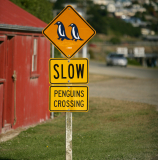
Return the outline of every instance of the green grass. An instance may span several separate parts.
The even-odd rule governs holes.
[[[131,65],[137,66],[141,66],[141,65],[137,60],[133,59],[128,59],[128,64]]]
[[[123,101],[110,99],[100,98],[90,98],[90,108],[89,112],[85,113],[73,113],[73,160],[135,160],[149,160],[158,154],[158,114],[156,111],[154,106],[146,104]],[[65,159],[65,115],[61,114],[58,118],[43,124],[27,130],[20,133],[20,135],[11,140],[6,142],[0,143],[0,159],[14,159],[55,160],[61,160]]]

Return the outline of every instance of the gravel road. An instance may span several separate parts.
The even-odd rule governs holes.
[[[114,67],[108,68],[108,70],[105,64],[103,68],[103,63],[96,63],[96,65],[95,65],[91,63],[90,66],[90,83],[88,84],[89,88],[89,97],[103,97],[116,99],[123,100],[152,104],[158,106],[158,70],[156,69],[150,69],[144,68],[146,69],[140,68],[132,67],[126,70],[126,68]],[[111,70],[111,72],[108,71]]]
[[[146,79],[150,78],[151,79],[158,79],[158,67],[157,69],[153,68],[138,67],[132,66],[127,66],[127,68],[121,67],[110,67],[112,66],[107,67],[105,64],[105,62],[98,62],[90,61],[89,64],[89,73],[100,74],[104,75],[108,75],[122,77],[122,76],[127,77],[134,77]]]

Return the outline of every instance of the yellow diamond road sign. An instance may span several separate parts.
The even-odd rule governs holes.
[[[94,36],[96,32],[84,18],[71,6],[67,6],[50,22],[42,32],[55,46],[66,58],[70,58],[73,56]]]
[[[88,83],[89,79],[89,71],[88,67],[89,65],[88,61],[89,62],[87,58],[74,58],[67,60],[69,59],[59,58],[53,58],[49,60],[49,82],[52,84],[66,84],[70,83],[72,84],[76,83],[81,84]]]
[[[86,86],[50,86],[49,91],[49,108],[50,112],[87,112],[89,109],[88,90],[88,87]]]

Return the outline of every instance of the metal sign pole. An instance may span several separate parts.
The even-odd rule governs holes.
[[[72,160],[72,112],[66,112],[66,160]]]
[[[54,45],[52,43],[52,58],[54,58],[55,51],[54,50]],[[50,115],[51,119],[55,118],[54,117],[54,112],[51,112]]]
[[[54,45],[52,43],[52,58],[56,57],[55,56]]]
[[[82,57],[84,58],[88,58],[87,55],[87,45],[86,43],[83,47],[82,52]]]

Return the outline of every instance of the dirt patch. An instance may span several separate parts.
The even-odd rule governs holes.
[[[0,134],[0,143],[3,142],[7,141],[15,137],[21,133],[23,131],[27,130],[28,128],[37,126],[37,125],[52,121],[52,119],[50,119],[48,120],[43,122],[28,126],[24,127],[21,127],[13,130],[13,129],[6,132],[2,134]]]
[[[112,78],[112,77],[104,75],[103,75],[89,74],[89,82],[95,82],[108,80]]]
[[[19,128],[17,129],[8,131],[8,132],[1,134],[0,135],[0,142],[4,142],[9,140],[17,136],[17,134],[18,136],[20,132],[25,130],[27,130],[23,128]]]

